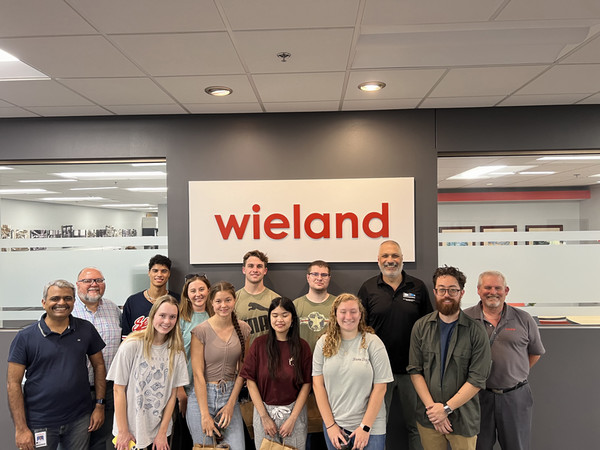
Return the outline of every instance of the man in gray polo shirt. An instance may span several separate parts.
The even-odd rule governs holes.
[[[479,392],[481,411],[480,433],[477,440],[477,450],[492,450],[497,438],[503,450],[524,450],[530,448],[533,399],[527,379],[530,369],[545,352],[537,325],[529,313],[504,303],[509,290],[504,275],[496,271],[486,271],[479,276],[477,290],[481,301],[476,305],[465,310],[466,314],[483,323],[490,338],[493,364],[490,375],[486,383],[486,389]]]

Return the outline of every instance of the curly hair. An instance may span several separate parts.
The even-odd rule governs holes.
[[[435,270],[433,277],[433,284],[435,288],[437,279],[443,276],[449,276],[454,277],[457,281],[461,290],[464,289],[466,282],[466,276],[458,268],[450,266],[445,266],[439,267]]]
[[[338,354],[342,339],[339,325],[337,321],[337,311],[341,303],[352,301],[356,301],[361,315],[358,326],[358,331],[362,336],[360,347],[367,349],[366,338],[366,333],[374,333],[374,330],[370,327],[366,325],[366,311],[360,300],[355,295],[348,293],[343,293],[337,297],[332,306],[328,327],[326,331],[324,344],[323,347],[323,353],[325,357],[331,357]]]

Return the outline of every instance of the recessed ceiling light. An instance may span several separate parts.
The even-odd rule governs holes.
[[[465,179],[474,179],[489,178],[488,174],[495,172],[506,167],[507,166],[501,165],[495,166],[481,166],[470,169],[466,171],[453,176],[447,178],[448,180]]]
[[[24,183],[57,183],[72,182],[76,182],[79,180],[71,179],[47,179],[45,180],[20,180],[17,182]]]
[[[554,174],[557,172],[551,171],[525,171],[517,173],[520,175],[547,175]]]
[[[4,166],[0,166],[0,170],[13,170],[13,168],[11,167]]]
[[[362,91],[369,92],[373,92],[378,91],[384,88],[387,85],[383,82],[379,81],[368,81],[370,82],[365,82],[358,85],[358,88]]]
[[[110,208],[121,207],[129,208],[138,207],[150,207],[153,205],[147,203],[143,204],[120,204],[117,203],[113,204],[104,204],[99,206],[106,207],[112,207]]]
[[[86,201],[94,201],[105,200],[105,198],[101,197],[95,197],[89,196],[91,197],[50,197],[42,198],[39,200],[50,201],[67,201],[71,202]]]
[[[540,161],[547,160],[547,161],[554,160],[598,160],[600,159],[600,155],[577,155],[573,156],[548,156],[539,158],[536,160],[542,160]]]
[[[47,193],[48,191],[44,189],[0,189],[0,194],[32,194],[43,193]]]
[[[126,190],[134,192],[167,192],[167,187],[138,187],[134,188],[126,188]]]
[[[74,191],[78,191],[97,190],[107,190],[118,189],[118,187],[114,186],[110,186],[106,187],[93,187],[75,188],[71,188],[68,190]]]
[[[205,92],[210,95],[219,97],[224,96],[230,95],[233,91],[232,89],[227,87],[221,86],[210,86],[205,89]]]
[[[155,166],[166,166],[166,162],[151,162],[149,163],[132,163],[131,166],[136,167]]]
[[[52,174],[55,175],[67,178],[71,178],[91,180],[102,181],[120,179],[143,179],[166,178],[166,172],[154,171],[152,172],[76,172],[56,173]]]

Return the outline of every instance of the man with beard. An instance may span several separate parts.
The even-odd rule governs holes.
[[[88,450],[89,433],[99,428],[104,420],[104,400],[106,372],[101,350],[105,345],[95,328],[90,322],[72,316],[75,299],[75,288],[69,281],[55,280],[44,287],[42,305],[45,311],[40,320],[19,331],[11,344],[8,359],[7,388],[9,407],[15,426],[15,442],[17,448],[24,450],[64,448],[70,450]],[[86,355],[92,364],[97,396],[95,406],[91,403],[87,368],[85,363]],[[23,389],[21,384],[25,375],[26,379]]]
[[[381,273],[365,282],[357,293],[365,308],[367,324],[373,328],[378,336],[385,344],[394,376],[394,381],[388,384],[384,400],[389,422],[391,406],[395,391],[397,392],[408,439],[408,447],[412,450],[422,449],[416,423],[415,411],[417,402],[417,396],[406,369],[408,359],[411,329],[416,321],[433,310],[427,288],[422,281],[407,274],[403,269],[403,261],[401,249],[397,242],[389,240],[381,243],[378,255],[378,263]]]
[[[529,313],[504,303],[509,290],[504,275],[496,271],[486,271],[479,276],[477,290],[481,301],[476,305],[465,310],[466,314],[483,324],[489,337],[494,364],[484,390],[479,391],[479,399],[482,411],[480,432],[477,441],[477,450],[492,450],[497,438],[503,450],[524,450],[530,448],[530,439],[532,418],[533,398],[527,379],[531,368],[545,352],[537,325]]]
[[[491,355],[489,340],[486,332],[482,325],[465,314],[460,308],[461,299],[464,295],[465,275],[456,268],[447,266],[436,269],[433,279],[437,310],[418,320],[412,330],[408,371],[420,400],[417,405],[417,421],[423,447],[427,450],[445,450],[449,442],[452,449],[474,450],[479,430],[480,410],[477,394],[481,389],[485,389],[485,383],[490,371]]]
[[[92,267],[86,267],[79,272],[76,284],[77,289],[75,303],[73,310],[73,316],[87,320],[93,324],[104,341],[106,345],[102,351],[107,372],[110,367],[121,341],[121,311],[117,305],[104,297],[106,286],[104,275],[97,269]],[[93,431],[90,435],[89,450],[105,450],[112,439],[112,431],[114,410],[113,381],[106,381],[105,408],[105,422],[98,430]],[[89,361],[87,361],[91,395],[94,402],[97,400],[94,382],[93,369]]]

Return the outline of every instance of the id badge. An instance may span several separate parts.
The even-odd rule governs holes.
[[[47,435],[45,430],[41,430],[43,431],[38,431],[34,433],[35,448],[46,447],[47,445]]]

